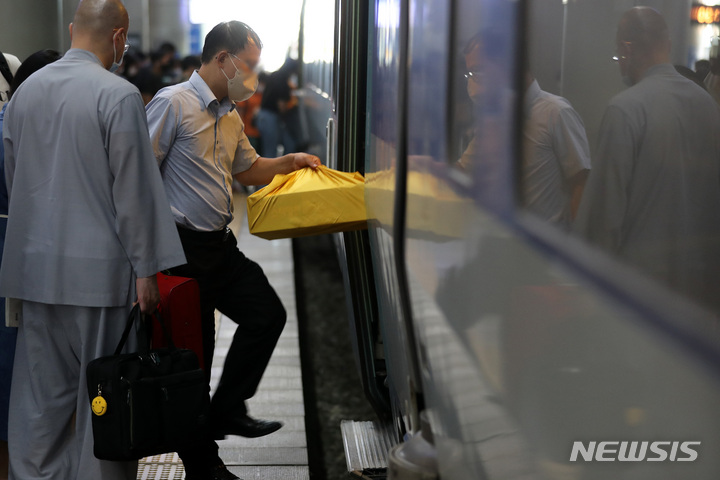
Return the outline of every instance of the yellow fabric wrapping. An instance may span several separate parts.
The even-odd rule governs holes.
[[[368,228],[364,196],[364,177],[358,173],[347,173],[331,169],[321,165],[316,169],[304,168],[286,175],[276,175],[270,184],[251,195],[247,199],[248,222],[250,233],[266,239],[288,238],[356,230]]]
[[[422,238],[437,241],[444,241],[467,236],[467,219],[473,204],[469,199],[460,196],[448,185],[447,180],[423,171],[409,171],[407,180],[406,233],[414,238]],[[394,169],[368,173],[366,177],[366,201],[368,218],[387,228],[392,228],[395,213],[387,206],[394,205],[396,176]]]

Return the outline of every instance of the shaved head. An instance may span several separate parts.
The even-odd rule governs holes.
[[[633,7],[624,13],[619,23],[616,38],[616,50],[620,72],[624,79],[628,80],[630,85],[634,84],[641,80],[648,69],[653,66],[670,62],[671,45],[668,26],[661,13],[651,7]]]
[[[640,54],[649,55],[660,53],[667,53],[669,56],[670,46],[669,30],[666,22],[661,14],[655,9],[648,7],[635,7],[625,12],[620,22],[618,30],[618,41],[631,42]]]
[[[126,9],[120,0],[81,0],[75,13],[73,21],[73,28],[74,34],[93,37],[99,37],[106,35],[114,29],[119,28],[128,28],[129,19]]]

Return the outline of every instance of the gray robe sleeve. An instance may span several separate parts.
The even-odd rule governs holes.
[[[622,235],[626,216],[635,155],[635,135],[631,123],[624,112],[616,106],[610,105],[605,113],[600,128],[597,160],[593,165],[574,226],[575,230],[587,240],[616,254],[623,240]]]
[[[150,143],[145,112],[139,96],[128,96],[109,112],[106,122],[106,143],[111,171],[114,177],[112,188],[113,201],[116,211],[116,232],[138,277],[147,277],[165,269],[185,263],[185,258],[164,190],[161,178]]]

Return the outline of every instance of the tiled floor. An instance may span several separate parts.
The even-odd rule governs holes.
[[[248,230],[245,214],[245,196],[236,195],[235,220],[231,226],[245,255],[260,264],[283,302],[288,314],[287,323],[266,372],[255,396],[248,401],[249,412],[254,417],[285,422],[281,430],[265,437],[250,439],[233,436],[219,442],[221,456],[230,470],[245,480],[285,479],[290,480],[305,480],[309,478],[299,346],[292,256],[290,240],[265,240],[251,235]],[[137,479],[176,480],[183,478],[182,465],[175,454],[147,458],[141,462]],[[219,316],[214,366],[212,373],[212,386],[216,386],[236,325],[224,316]]]

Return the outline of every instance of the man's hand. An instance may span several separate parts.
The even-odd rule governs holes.
[[[136,286],[138,301],[142,313],[148,315],[155,312],[160,301],[160,295],[157,282],[157,277],[154,275],[150,277],[138,278],[136,281]]]
[[[281,157],[271,158],[259,157],[252,165],[249,169],[235,175],[234,178],[244,185],[264,185],[270,183],[276,174],[287,174],[306,167],[317,168],[321,163],[320,159],[316,156],[305,153],[289,153]]]
[[[314,169],[318,167],[321,163],[319,157],[305,153],[293,153],[293,166],[294,170],[298,170],[305,167],[310,167]]]

